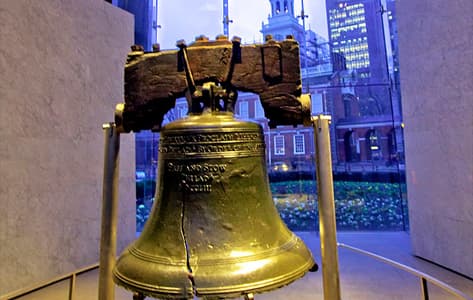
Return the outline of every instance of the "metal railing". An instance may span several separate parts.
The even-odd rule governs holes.
[[[99,268],[99,263],[92,265],[58,277],[53,279],[28,288],[23,289],[10,293],[5,296],[0,296],[0,300],[15,300],[33,293],[48,287],[66,280],[69,280],[68,296],[67,300],[74,300],[76,277],[82,274],[93,270]]]
[[[432,283],[443,290],[461,299],[468,300],[473,300],[473,299],[464,293],[445,283],[429,275],[419,271],[411,267],[402,264],[392,260],[370,252],[351,246],[342,243],[338,243],[338,247],[345,248],[358,253],[362,254],[380,261],[412,274],[420,279],[421,296],[423,300],[428,300],[429,296],[428,283]]]

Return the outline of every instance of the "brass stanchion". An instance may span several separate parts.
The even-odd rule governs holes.
[[[338,252],[336,234],[336,225],[333,183],[330,141],[329,126],[331,118],[325,115],[320,115],[312,118],[313,123],[316,158],[316,169],[318,197],[319,223],[319,227],[321,247],[323,285],[324,300],[341,300],[338,260]]]
[[[116,243],[118,200],[119,158],[119,154],[120,138],[119,133],[114,123],[107,123],[103,125],[105,142],[104,151],[104,165],[103,188],[102,210],[101,233],[100,254],[99,273],[98,300],[114,300],[114,283],[112,277],[112,272],[116,258]]]

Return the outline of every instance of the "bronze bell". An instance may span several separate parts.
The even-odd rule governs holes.
[[[157,184],[154,207],[141,235],[119,258],[114,271],[115,282],[125,288],[150,296],[160,298],[192,298],[194,293],[199,296],[237,297],[243,294],[267,291],[286,285],[304,275],[314,264],[311,254],[303,242],[288,229],[279,216],[271,196],[265,162],[265,148],[262,129],[259,124],[234,119],[231,113],[210,112],[192,116],[170,123],[162,128],[160,140]]]
[[[113,271],[114,282],[137,293],[137,299],[146,296],[168,299],[187,299],[195,296],[209,298],[232,298],[271,290],[284,286],[301,277],[316,265],[309,250],[301,240],[288,229],[278,214],[271,195],[265,160],[265,147],[263,131],[259,124],[235,119],[233,113],[238,88],[257,93],[260,97],[271,124],[299,124],[310,115],[310,100],[300,101],[299,53],[296,41],[274,42],[268,45],[240,46],[239,40],[230,42],[200,43],[187,49],[184,43],[178,43],[180,50],[130,56],[125,71],[125,103],[117,112],[116,123],[124,132],[152,128],[161,130],[159,149],[158,172],[154,207],[140,237],[121,254]],[[186,94],[190,114],[184,118],[160,127],[164,113],[175,104],[173,97],[181,95]]]

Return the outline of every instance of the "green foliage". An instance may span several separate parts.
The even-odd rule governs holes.
[[[363,182],[335,181],[334,188],[337,228],[341,230],[404,230],[407,225],[407,204],[401,195],[405,188],[397,183],[383,183]],[[291,230],[313,230],[318,229],[318,215],[317,204],[315,200],[315,193],[306,193],[307,189],[311,183],[279,182],[271,185],[276,205],[282,218]]]
[[[315,231],[318,227],[318,214],[317,205],[313,195],[301,194],[295,194],[287,195],[289,194],[281,195],[273,195],[273,199],[281,217],[290,229],[296,231]]]
[[[272,194],[314,194],[316,190],[316,185],[315,181],[309,180],[291,180],[293,181],[271,182],[270,186]]]
[[[408,225],[407,218],[407,209],[405,184],[393,183],[334,181],[334,192],[336,212],[337,229],[342,230],[405,230]],[[300,231],[309,231],[318,230],[318,213],[316,197],[316,188],[314,180],[292,180],[294,181],[272,182],[270,185],[274,201],[282,218],[291,230]],[[155,198],[145,197],[137,200],[137,230],[141,231],[149,215]],[[154,186],[148,182],[148,187],[144,183],[140,189],[149,188]],[[137,194],[139,189],[137,186]]]

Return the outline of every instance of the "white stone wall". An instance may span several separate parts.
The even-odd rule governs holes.
[[[115,104],[123,100],[123,68],[129,47],[133,42],[133,16],[101,0],[50,0],[46,1],[0,0],[0,222],[0,295],[34,284],[97,262],[99,250],[104,145],[102,123],[112,121]],[[134,140],[132,135],[122,135],[120,198],[120,225],[118,238],[121,249],[133,239],[135,230]]]
[[[413,253],[473,278],[473,24],[473,1],[469,0],[446,1],[442,0],[411,0],[397,1],[401,72],[401,82],[405,131],[407,183]]]

